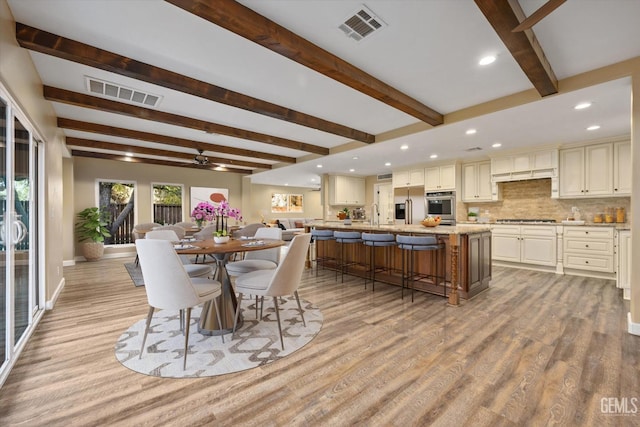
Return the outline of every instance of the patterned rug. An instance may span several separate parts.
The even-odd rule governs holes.
[[[135,261],[130,263],[125,263],[124,266],[131,278],[131,279],[136,287],[144,286],[143,276],[139,265],[136,266]]]
[[[154,314],[141,360],[139,355],[146,319],[139,320],[120,336],[115,347],[115,358],[126,367],[140,373],[153,376],[173,378],[213,376],[245,370],[264,365],[283,358],[308,344],[320,331],[323,321],[322,313],[316,306],[306,300],[301,300],[306,324],[306,328],[302,323],[295,299],[292,295],[279,305],[284,341],[284,352],[281,347],[274,307],[272,302],[265,298],[263,320],[259,322],[255,320],[255,302],[247,299],[243,300],[244,325],[235,333],[235,339],[231,341],[231,334],[226,334],[224,345],[219,336],[205,336],[197,332],[197,323],[201,308],[195,308],[192,313],[186,371],[183,371],[184,337],[179,328],[179,313],[162,309]]]

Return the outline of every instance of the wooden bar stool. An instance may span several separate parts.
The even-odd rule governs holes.
[[[390,270],[390,268],[382,267],[376,267],[375,262],[375,248],[380,247],[385,248],[385,265],[390,266],[393,264],[389,262],[389,252],[388,248],[396,246],[396,240],[394,235],[389,233],[371,233],[363,232],[361,237],[364,245],[370,248],[369,251],[370,255],[369,260],[368,271],[370,275],[372,283],[372,292],[374,291],[375,285],[375,275],[377,270]],[[367,279],[365,276],[365,290],[366,288]]]
[[[360,232],[348,231],[334,231],[334,236],[336,241],[340,248],[339,264],[339,268],[341,273],[341,281],[344,282],[344,273],[345,269],[352,265],[358,264],[356,261],[345,261],[344,245],[354,244],[363,242],[362,241]],[[337,279],[338,270],[336,268],[336,281]]]
[[[437,237],[432,235],[426,236],[415,236],[397,235],[396,239],[397,245],[402,251],[402,298],[404,293],[405,279],[408,287],[411,280],[411,291],[412,303],[414,300],[414,284],[416,279],[431,276],[429,275],[416,275],[414,270],[415,260],[415,252],[424,251],[431,251],[435,255],[435,259],[431,266],[435,266],[435,275],[431,274],[434,284],[438,285],[438,251],[444,248],[443,244],[438,242]],[[443,296],[446,296],[446,282],[444,282],[444,287]]]
[[[327,260],[331,260],[337,262],[335,258],[327,256],[326,242],[322,257],[318,256],[319,250],[319,246],[320,242],[325,242],[330,240],[334,240],[334,232],[331,230],[318,230],[314,228],[311,231],[312,239],[316,245],[316,277],[318,274],[318,270],[320,265],[322,264],[324,270],[324,265]]]

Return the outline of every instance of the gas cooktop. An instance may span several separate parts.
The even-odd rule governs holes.
[[[498,219],[497,218],[496,223],[556,223],[556,220],[552,219]]]

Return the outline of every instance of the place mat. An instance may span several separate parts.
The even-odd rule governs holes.
[[[277,321],[272,299],[265,298],[263,318],[259,323],[255,318],[255,299],[243,299],[244,324],[236,333],[233,341],[230,333],[225,335],[224,345],[220,336],[207,336],[199,334],[197,324],[201,308],[194,308],[191,320],[187,368],[183,372],[184,337],[179,328],[179,315],[177,311],[162,310],[154,312],[142,359],[139,355],[146,319],[139,320],[120,336],[115,346],[115,358],[126,367],[136,372],[152,376],[172,378],[195,377],[206,377],[241,371],[265,365],[287,356],[309,343],[320,331],[323,321],[322,313],[316,305],[301,299],[306,326],[302,324],[295,297],[284,298],[284,303],[279,303],[285,351],[281,349]]]
[[[124,266],[131,278],[131,279],[136,287],[144,286],[144,282],[142,272],[140,266],[134,262],[129,263],[125,263]]]

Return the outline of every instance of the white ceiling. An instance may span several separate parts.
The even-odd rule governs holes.
[[[420,122],[415,118],[165,2],[158,0],[7,0],[16,21],[46,31],[318,117],[377,135]],[[441,113],[447,115],[463,109],[533,88],[530,82],[472,0],[357,0],[243,0],[239,2]],[[53,102],[57,116],[61,117],[300,158],[299,163],[251,175],[254,183],[311,187],[318,185],[320,173],[375,175],[416,164],[428,164],[430,154],[438,154],[438,161],[499,154],[490,144],[502,142],[501,151],[540,145],[563,144],[626,135],[630,133],[630,79],[626,77],[577,90],[556,95],[500,111],[371,144],[351,144],[355,149],[315,159],[306,152],[88,109]],[[559,80],[640,56],[639,0],[569,0],[532,28]],[[40,53],[30,52],[43,84],[86,94],[85,75],[161,95],[159,110],[339,150],[340,146],[351,142],[346,138],[253,113]],[[358,43],[345,37],[337,26],[363,3],[388,25],[382,31]],[[67,136],[191,153],[192,149],[173,147],[150,142],[65,130]],[[527,17],[546,1],[542,0],[519,0]],[[496,63],[480,68],[477,60],[488,54],[498,55]],[[592,101],[593,107],[576,112],[572,106],[581,101]],[[586,127],[595,123],[602,128],[588,133]],[[477,128],[475,136],[464,135],[467,128]],[[465,152],[470,146],[483,148],[481,152]],[[205,154],[239,159],[209,151]],[[402,143],[410,147],[400,151]]]

